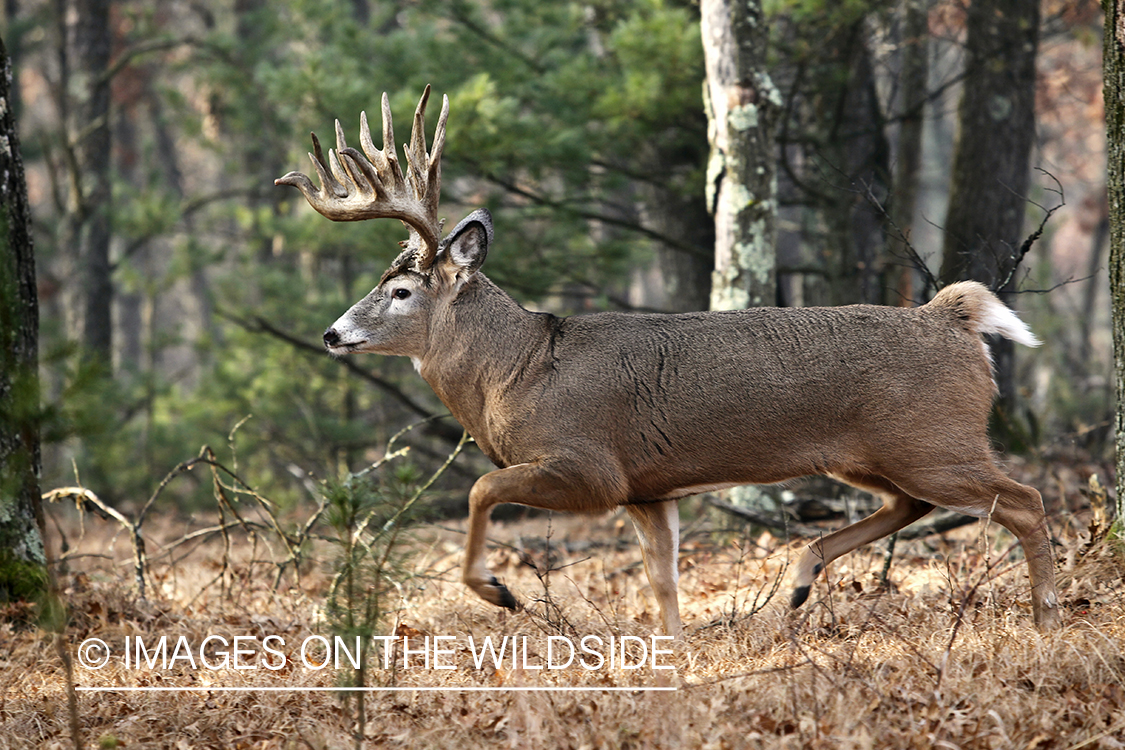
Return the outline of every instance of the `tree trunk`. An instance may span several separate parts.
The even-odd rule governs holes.
[[[81,172],[74,181],[80,188],[76,196],[79,225],[78,246],[84,300],[83,309],[82,342],[88,354],[109,365],[112,357],[112,311],[113,299],[112,270],[110,262],[111,222],[111,149],[109,64],[111,51],[110,0],[78,0],[74,36],[76,66],[70,70],[80,104],[74,111],[77,116],[70,129],[78,155]]]
[[[1112,302],[1114,369],[1116,392],[1116,490],[1117,516],[1116,527],[1120,536],[1125,515],[1125,0],[1104,0],[1105,26],[1103,60],[1104,95],[1107,135],[1108,190],[1110,230],[1109,271]]]
[[[890,214],[893,225],[887,238],[891,272],[887,273],[888,289],[886,304],[909,305],[923,300],[925,290],[918,289],[919,270],[913,266],[905,244],[911,239],[922,165],[924,114],[928,80],[928,0],[904,0],[902,68],[900,86],[902,111],[894,173]]]
[[[264,263],[271,263],[275,260],[273,236],[260,225],[260,208],[268,206],[275,217],[280,214],[279,207],[283,194],[273,186],[274,175],[284,170],[285,148],[277,148],[276,117],[269,99],[251,94],[250,98],[233,100],[230,105],[241,107],[240,117],[252,122],[258,130],[257,137],[244,151],[241,175],[248,180],[250,193],[247,199],[253,225],[250,236],[258,258]],[[254,65],[254,61],[269,62],[278,54],[269,47],[269,35],[262,29],[261,18],[262,14],[271,12],[269,4],[264,0],[235,0],[236,34],[240,47],[239,57],[250,70]],[[248,92],[240,91],[231,93],[236,97]]]
[[[829,198],[820,207],[826,230],[822,256],[828,260],[829,304],[882,303],[882,271],[886,241],[881,206],[886,202],[890,175],[889,146],[885,133],[885,120],[876,90],[875,73],[866,36],[866,25],[862,19],[853,23],[839,38],[833,53],[838,62],[826,70],[833,78],[823,82],[823,100],[832,114],[826,120],[821,138],[824,145],[815,156],[819,177]],[[843,84],[836,77],[842,73],[848,77]]]
[[[39,451],[38,317],[35,271],[26,183],[11,99],[12,77],[5,46],[0,38],[0,163],[0,602],[37,599],[47,588],[46,564],[42,538],[42,514],[39,481],[40,456]]]
[[[699,249],[698,255],[660,242],[655,249],[655,261],[650,268],[643,271],[648,293],[638,301],[641,305],[669,312],[688,312],[708,309],[712,283],[714,235],[714,225],[710,218],[702,195],[693,195],[680,189],[678,185],[641,183],[638,188],[643,223],[664,236],[674,238],[684,246]],[[669,155],[651,148],[642,161],[646,171],[652,174],[667,173],[678,166]]]
[[[783,102],[766,69],[767,30],[760,1],[740,3],[729,0],[703,0],[701,7],[701,27],[707,79],[704,88],[711,151],[707,171],[707,203],[715,222],[715,270],[712,278],[711,309],[733,309],[776,304],[776,193],[774,128]]]
[[[1011,290],[1024,223],[1029,182],[1029,159],[1034,140],[1035,65],[1039,32],[1039,2],[1027,0],[990,0],[970,4],[967,19],[967,54],[965,87],[959,113],[959,136],[953,163],[950,203],[946,219],[941,279],[945,284],[964,279],[978,280],[997,291]],[[993,346],[1002,410],[1010,415],[1014,401],[1013,348],[1006,339]]]
[[[886,119],[877,89],[877,67],[871,52],[869,14],[849,10],[845,19],[788,23],[781,37],[792,51],[786,73],[787,105],[783,130],[785,163],[782,201],[788,205],[789,226],[795,226],[799,245],[781,245],[779,261],[785,270],[796,275],[795,283],[787,286],[803,306],[883,302],[887,249],[884,206],[889,200],[891,161]]]

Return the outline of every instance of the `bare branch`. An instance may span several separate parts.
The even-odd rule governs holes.
[[[905,232],[895,222],[881,201],[875,195],[870,184],[860,180],[864,197],[883,217],[886,224],[894,230],[906,253],[906,258],[917,271],[923,275],[925,282],[923,296],[930,290],[938,292],[943,286],[930,270],[928,265],[911,243]]]
[[[770,514],[734,506],[707,495],[704,500],[708,505],[753,524],[799,537],[818,537],[824,535],[824,529],[787,519],[782,513]],[[919,539],[936,534],[940,534],[976,522],[975,517],[950,512],[938,515],[925,523],[917,523],[898,532],[898,539],[903,541]]]
[[[1013,263],[1006,276],[993,290],[997,291],[1003,289],[1010,283],[1015,273],[1034,244],[1042,235],[1047,223],[1055,212],[1066,205],[1065,197],[1061,183],[1054,175],[1036,166],[1036,170],[1049,177],[1054,181],[1057,187],[1048,191],[1059,194],[1059,204],[1049,209],[1025,197],[1026,201],[1036,206],[1045,212],[1037,228],[1023,242],[1017,252],[1012,255]]]
[[[391,396],[406,408],[424,419],[433,421],[425,430],[454,445],[460,440],[461,432],[459,428],[437,421],[442,415],[433,413],[417,402],[391,382],[357,365],[349,359],[340,358],[335,360],[351,373],[377,386]],[[323,358],[326,354],[323,346],[309,343],[279,329],[260,317],[256,317],[252,320],[246,320],[230,313],[219,311],[220,316],[250,332],[264,333],[274,337],[305,353]]]

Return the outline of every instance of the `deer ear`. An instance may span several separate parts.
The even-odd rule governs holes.
[[[453,229],[444,242],[444,251],[440,256],[440,261],[452,274],[465,278],[476,272],[484,261],[493,238],[493,230],[491,214],[487,209],[478,209],[465,218]]]

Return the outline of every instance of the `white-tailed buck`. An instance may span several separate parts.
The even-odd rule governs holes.
[[[376,287],[323,334],[331,353],[369,352],[406,356],[498,469],[480,478],[471,489],[464,583],[494,605],[514,608],[517,600],[485,565],[486,529],[493,505],[516,503],[549,510],[598,513],[624,505],[637,528],[646,570],[668,634],[681,632],[677,597],[678,499],[748,483],[774,483],[805,475],[824,474],[883,497],[884,505],[870,517],[809,544],[798,564],[792,604],[799,607],[827,562],[910,524],[938,506],[1001,523],[1020,539],[1029,566],[1034,622],[1046,629],[1060,622],[1048,528],[1039,491],[1011,480],[995,465],[986,428],[995,387],[982,334],[996,333],[1032,347],[1038,343],[1025,325],[981,284],[966,282],[946,286],[929,304],[913,309],[862,305],[834,308],[768,309],[659,315],[604,313],[563,318],[527,311],[480,272],[494,235],[489,212],[473,211],[443,239],[438,213],[440,163],[449,104],[446,97],[429,154],[423,125],[429,86],[415,111],[405,177],[397,160],[387,95],[382,98],[383,151],[373,146],[365,114],[361,119],[361,152],[348,146],[337,121],[337,148],[325,157],[314,134],[312,160],[321,187],[294,171],[276,181],[297,187],[317,211],[338,222],[390,216],[408,225],[410,240]]]

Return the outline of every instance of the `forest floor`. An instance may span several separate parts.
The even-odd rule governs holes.
[[[1032,625],[1026,567],[1011,535],[987,522],[897,546],[884,588],[885,543],[875,543],[831,564],[802,610],[788,610],[789,569],[803,543],[733,528],[686,500],[679,594],[686,633],[678,644],[652,638],[659,620],[631,525],[622,513],[594,519],[555,515],[492,525],[489,564],[525,606],[514,612],[493,608],[459,583],[463,521],[420,527],[411,542],[413,557],[379,633],[399,637],[379,639],[365,670],[362,721],[363,747],[708,748],[1004,748],[1067,750],[1125,747],[1125,587],[1122,549],[1089,538],[1092,514],[1080,491],[1088,478],[1081,469],[1016,465],[1012,475],[1043,488],[1056,536],[1064,628],[1043,634]],[[331,691],[355,676],[347,660],[318,669],[333,631],[324,617],[331,575],[329,550],[303,568],[299,583],[270,561],[268,540],[232,534],[164,557],[158,541],[180,537],[192,524],[167,519],[149,531],[148,600],[140,600],[133,588],[130,541],[109,524],[86,517],[82,534],[70,515],[56,527],[68,536],[68,570],[60,580],[72,616],[63,638],[9,621],[0,626],[0,748],[74,747],[77,733],[84,747],[354,748],[360,708],[354,693]],[[98,669],[99,646],[89,639],[101,639],[112,658]],[[60,650],[75,660],[69,682]],[[68,682],[76,687],[74,710],[68,709]]]

